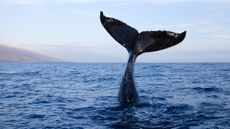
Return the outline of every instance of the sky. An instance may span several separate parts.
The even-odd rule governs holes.
[[[155,52],[145,53],[141,55],[137,58],[137,62],[226,62],[230,62],[230,0],[151,0],[0,0],[0,44],[23,48],[47,55],[60,58],[67,61],[82,62],[126,62],[128,57],[127,51],[108,34],[102,26],[99,19],[100,11],[103,11],[106,16],[113,17],[118,19],[137,29],[139,32],[143,31],[166,30],[179,33],[186,30],[187,36],[183,42],[173,47],[163,50]]]

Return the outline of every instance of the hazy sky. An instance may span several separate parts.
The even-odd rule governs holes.
[[[99,17],[100,11],[103,11],[105,15],[117,18],[136,28],[140,32],[144,30],[167,30],[177,32],[187,31],[187,36],[181,44],[171,48],[156,52],[146,53],[138,57],[137,62],[230,62],[230,0],[152,0],[0,0],[0,44],[4,44],[24,48],[48,55],[53,56],[72,61],[81,62],[126,62],[128,55],[125,49],[119,44],[105,31],[100,22]]]

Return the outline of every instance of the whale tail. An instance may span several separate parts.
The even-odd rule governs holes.
[[[128,62],[126,68],[125,73],[121,82],[118,99],[121,105],[137,103],[139,101],[139,97],[136,89],[135,84],[133,77],[133,73],[135,62],[137,56],[143,53],[161,50],[175,45],[183,41],[186,35],[186,31],[183,32],[179,34],[173,32],[167,31],[144,31],[140,33],[135,29],[123,22],[119,20],[113,18],[107,17],[103,15],[103,11],[100,14],[100,19],[103,26],[110,35],[119,43],[126,48],[130,55],[129,56]]]
[[[137,52],[138,55],[145,52],[149,52],[161,50],[175,45],[181,42],[182,42],[186,35],[186,31],[183,32],[179,34],[173,32],[167,31],[144,31],[140,33],[134,28],[121,21],[114,18],[108,17],[107,17],[102,13],[104,12],[100,12],[100,19],[103,26],[107,31],[114,39],[128,50],[128,52],[133,51]]]

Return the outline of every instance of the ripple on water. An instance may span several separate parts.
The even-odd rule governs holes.
[[[0,64],[0,128],[50,128],[54,129],[59,128],[64,128],[89,129],[93,128],[100,129],[121,129],[125,128],[136,129],[178,129],[195,128],[200,129],[217,128],[226,129],[230,128],[230,94],[229,90],[230,79],[228,79],[230,66],[229,64],[139,64],[135,65],[135,79],[141,102],[133,106],[119,106],[117,100],[117,96],[125,64],[86,64],[66,63],[14,64],[6,63],[8,64]]]
[[[194,90],[198,92],[222,92],[222,88],[216,87],[203,87],[205,88],[201,87],[194,87],[196,88],[191,88]]]
[[[39,114],[31,114],[27,116],[26,115],[26,119],[41,119],[45,118],[45,115]]]
[[[191,111],[194,110],[194,107],[190,105],[186,104],[175,104],[177,105],[168,106],[166,112],[167,113],[172,114],[183,113],[187,111]]]

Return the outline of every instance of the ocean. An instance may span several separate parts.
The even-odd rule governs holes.
[[[136,63],[134,74],[137,89],[140,97],[140,103],[132,107],[120,108],[117,98],[119,88],[126,64],[118,63],[22,63],[0,63],[0,128],[3,129],[95,129],[189,129],[230,129],[230,63]]]

